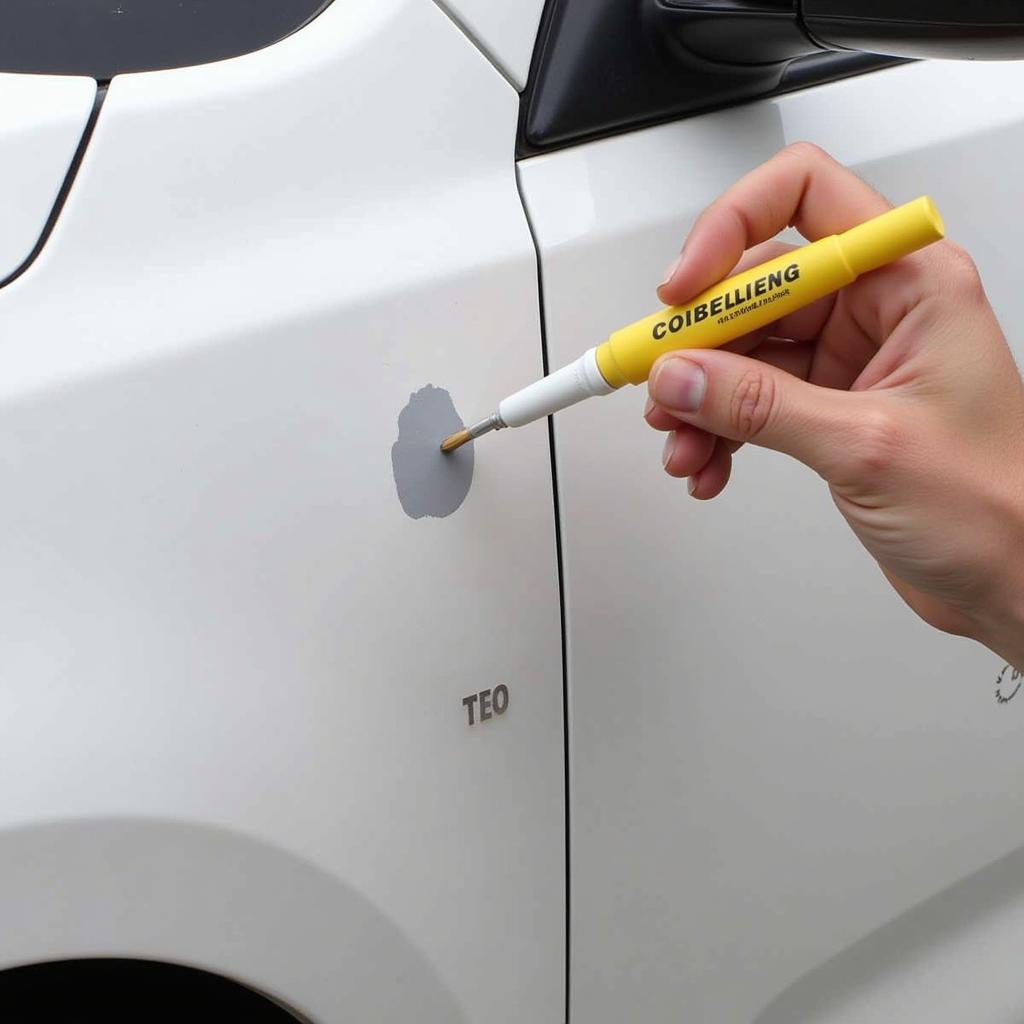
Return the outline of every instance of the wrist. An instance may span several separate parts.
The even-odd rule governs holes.
[[[1005,628],[993,632],[986,636],[977,636],[976,639],[991,651],[1006,661],[1012,668],[1024,673],[1024,624],[1013,629]]]
[[[1004,563],[1002,585],[996,588],[982,611],[974,617],[975,628],[972,632],[973,638],[1007,661],[1014,668],[1024,672],[1024,568],[1023,559],[1011,558]]]
[[[1024,475],[1019,472],[1005,472],[988,476],[987,500],[982,505],[982,512],[975,518],[972,531],[983,555],[976,566],[975,613],[970,617],[975,626],[970,635],[1019,670],[1024,671]]]

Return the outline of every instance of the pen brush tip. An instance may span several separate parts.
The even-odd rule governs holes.
[[[449,453],[455,450],[472,439],[469,429],[463,429],[446,437],[442,442],[439,449],[444,453]]]

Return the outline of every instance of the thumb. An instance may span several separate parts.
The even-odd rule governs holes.
[[[716,350],[688,350],[666,354],[657,361],[648,382],[652,401],[682,421],[729,440],[752,443],[789,454],[829,479],[842,462],[856,418],[856,394],[815,386],[768,363],[734,353]]]

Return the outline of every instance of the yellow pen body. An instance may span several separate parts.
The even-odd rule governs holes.
[[[717,347],[772,322],[854,281],[861,274],[881,266],[943,237],[943,223],[930,199],[925,196],[872,219],[844,233],[823,238],[718,283],[684,305],[668,307],[614,332],[596,351],[596,360],[602,376],[612,388],[645,382],[658,356],[676,349]]]
[[[928,196],[919,198],[836,235],[826,237],[718,283],[686,304],[663,309],[613,333],[604,343],[583,353],[578,359],[503,399],[493,415],[444,439],[441,451],[449,452],[493,430],[526,425],[591,397],[607,394],[628,383],[639,384],[647,379],[657,358],[669,350],[715,347],[769,324],[848,284],[862,274],[882,266],[944,237],[942,220]]]

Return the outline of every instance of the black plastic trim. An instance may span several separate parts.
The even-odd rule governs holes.
[[[807,33],[828,48],[856,49],[917,58],[1011,60],[1024,59],[1024,5],[1018,0],[800,0],[801,17]]]
[[[876,53],[891,53],[919,59],[986,60],[1019,60],[1024,58],[1024,20],[1016,26],[956,25],[928,23],[908,25],[890,21],[856,18],[805,17],[805,28],[816,40],[834,48],[843,47],[851,50],[868,49]]]
[[[522,96],[516,154],[520,159],[572,145],[803,88],[903,63],[903,58],[848,52],[822,52],[788,62],[747,65],[724,65],[666,45],[661,25],[651,21],[680,11],[653,0],[547,0],[527,84]]]
[[[107,83],[100,83],[97,88],[93,106],[57,196],[37,241],[32,249],[20,265],[5,278],[0,279],[0,290],[24,274],[39,256],[54,228],[65,203],[81,164],[93,133],[107,92]]]
[[[12,72],[83,75],[106,81],[120,73],[166,69],[206,63],[247,53],[274,43],[304,26],[328,6],[332,0],[0,0],[0,72]]]
[[[786,69],[779,87],[773,95],[780,95],[816,85],[836,81],[881,69],[914,62],[906,58],[858,52],[824,52],[791,62]]]
[[[1024,8],[1019,0],[913,0],[801,0],[805,16],[838,18],[862,21],[884,21],[920,25],[924,24],[943,25],[961,30],[966,25],[1017,28],[1024,22]]]
[[[675,40],[679,49],[678,59],[685,61],[694,54],[726,66],[775,64],[813,53],[821,49],[807,34],[800,20],[796,0],[658,0],[650,6],[650,17],[656,29],[668,40]]]

